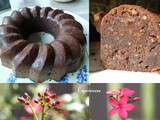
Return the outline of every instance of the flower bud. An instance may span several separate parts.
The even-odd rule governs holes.
[[[134,101],[132,102],[137,102],[141,100],[141,98],[140,97],[136,97],[132,99]]]
[[[28,106],[30,103],[29,101],[26,101],[25,104],[26,105]]]
[[[34,99],[34,102],[38,104],[40,102],[36,99]]]
[[[60,105],[61,102],[60,101],[56,101],[55,104],[56,105]]]
[[[28,93],[24,93],[24,97],[27,98],[31,99],[29,98],[31,98]]]
[[[48,104],[50,102],[50,98],[49,97],[45,97],[45,100]]]
[[[53,109],[58,110],[60,110],[59,106],[54,105],[53,107],[52,105]]]
[[[49,95],[49,90],[48,86],[45,90],[44,95],[47,96]]]
[[[38,92],[38,97],[41,98],[43,96],[39,93]]]
[[[54,93],[53,92],[50,96],[52,99],[56,98],[56,94]]]
[[[49,110],[51,107],[50,103],[48,106]]]
[[[22,103],[25,103],[25,99],[22,97],[18,97],[17,100]]]
[[[49,96],[49,94],[50,93],[46,92],[45,91],[44,96]]]

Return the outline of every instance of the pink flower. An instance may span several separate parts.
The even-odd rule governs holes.
[[[32,106],[33,110],[35,110],[36,113],[38,113],[42,112],[42,107],[38,104],[37,104],[33,101],[29,104]],[[25,106],[24,108],[26,112],[30,113],[28,114],[33,114],[31,110],[30,106]]]
[[[64,100],[60,99],[59,99],[54,103],[52,105],[53,109],[58,110],[60,110],[60,107],[64,104]]]
[[[49,97],[53,99],[57,97],[56,94],[48,90],[50,89],[47,87],[44,92],[44,96],[47,97]]]
[[[110,105],[111,103],[112,108],[109,112],[109,116],[113,116],[115,114],[119,114],[119,115],[122,119],[126,119],[128,116],[128,112],[129,112],[135,109],[135,106],[132,104],[128,104],[128,98],[126,97],[122,97],[119,101],[114,98],[110,98],[109,101]]]
[[[18,119],[21,120],[31,120],[31,118],[23,116],[22,116]]]
[[[108,91],[107,90],[106,95],[109,96],[119,95],[120,92],[118,91]]]
[[[25,104],[26,101],[23,96],[22,97],[18,97],[17,100],[21,103]]]
[[[133,96],[135,93],[135,91],[127,88],[123,88],[117,91],[110,91],[106,93],[109,97],[109,103],[111,104],[112,108],[109,112],[109,116],[111,116],[115,114],[117,114],[121,117],[119,118],[126,119],[128,116],[128,112],[130,112],[136,108],[137,107],[130,103],[136,102],[141,100],[141,98],[137,97],[133,97]]]
[[[124,96],[127,97],[133,96],[135,93],[135,91],[133,90],[131,90],[127,88],[123,88],[117,91],[108,91],[105,93],[109,96],[115,96],[116,95],[122,97]]]
[[[135,91],[127,88],[124,88],[120,89],[120,95],[118,96],[123,97],[130,97],[134,95],[135,93]]]
[[[141,98],[140,97],[136,97],[132,99],[133,101],[134,102],[141,101]]]

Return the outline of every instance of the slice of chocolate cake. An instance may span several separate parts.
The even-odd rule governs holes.
[[[146,72],[155,71],[159,70],[160,66],[160,19],[157,14],[152,13],[141,7],[133,5],[122,5],[113,9],[107,14],[104,16],[101,25],[101,56],[102,64],[108,69],[124,70],[131,71],[142,71]]]

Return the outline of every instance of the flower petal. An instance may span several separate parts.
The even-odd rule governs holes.
[[[137,102],[142,100],[141,99],[140,97],[135,97],[134,99],[133,97],[133,102]]]
[[[123,106],[123,110],[124,109],[129,112],[134,110],[136,107],[135,105],[131,104],[127,104]]]
[[[119,102],[114,98],[109,98],[109,102],[112,106],[113,107],[118,107],[119,106]]]
[[[112,91],[107,91],[106,94],[108,96],[113,96],[114,94],[114,92]]]
[[[127,110],[126,112],[124,109],[120,109],[119,111],[119,115],[122,119],[126,119],[128,116]]]
[[[135,94],[135,91],[127,88],[123,88],[119,91],[121,91],[121,95],[126,96],[131,96]]]
[[[124,97],[126,96],[122,97],[121,98],[119,102],[119,103],[123,104],[127,104],[128,102],[128,97]]]
[[[117,109],[112,108],[114,109],[109,110],[109,115],[111,118],[114,114],[118,113],[119,110]]]
[[[106,94],[108,96],[110,96],[119,95],[119,91],[107,91]]]
[[[36,113],[40,113],[42,111],[42,107],[38,104],[34,103],[36,102],[31,102],[32,107],[33,111],[34,109]],[[24,106],[25,111],[30,114],[32,115],[33,114],[31,109],[30,106]]]

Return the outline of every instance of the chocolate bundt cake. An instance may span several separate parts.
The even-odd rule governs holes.
[[[108,69],[124,70],[131,71],[140,71],[147,72],[156,71],[160,69],[160,19],[157,14],[152,13],[145,9],[141,7],[133,5],[122,5],[113,9],[107,14],[104,17],[101,24],[101,56],[102,64]]]
[[[1,60],[3,65],[7,67],[12,68],[18,78],[19,77],[23,78],[27,77],[36,82],[42,82],[47,79],[60,80],[63,75],[67,73],[76,71],[82,63],[83,55],[82,51],[86,43],[86,38],[83,32],[83,28],[81,24],[75,20],[73,16],[64,12],[64,11],[57,9],[53,10],[51,7],[46,7],[42,8],[38,6],[31,9],[26,7],[18,11],[13,11],[11,16],[4,17],[2,24],[0,27],[1,44]],[[29,38],[33,33],[37,33],[39,32],[43,32],[51,34],[53,37],[55,39],[48,43],[44,43],[40,41],[30,40]]]

